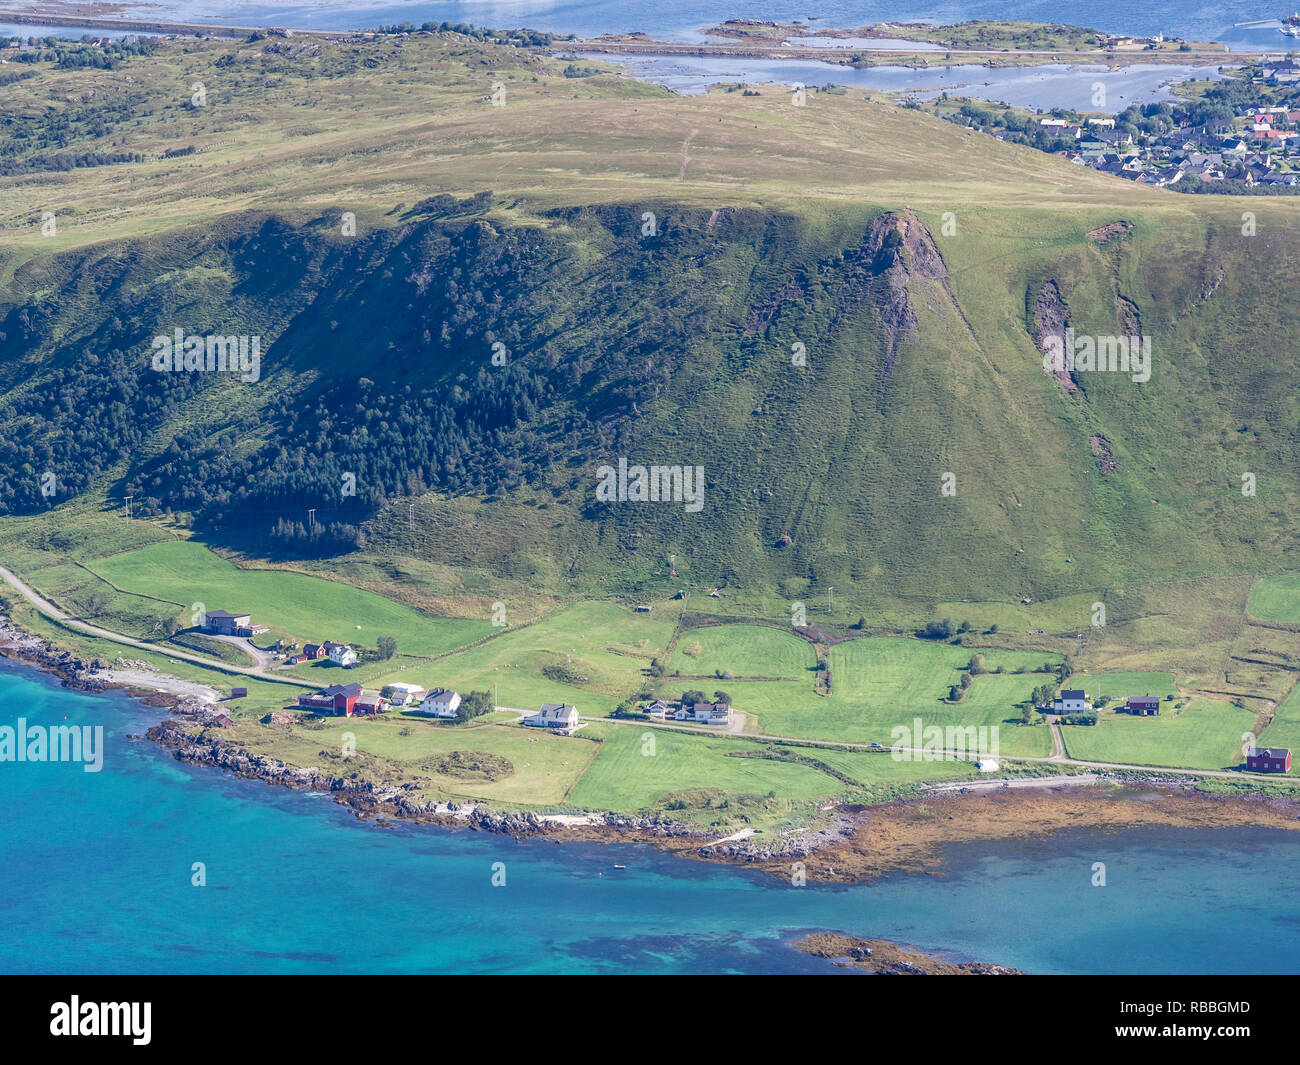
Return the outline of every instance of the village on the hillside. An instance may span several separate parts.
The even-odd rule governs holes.
[[[1083,166],[1138,183],[1184,191],[1279,191],[1300,187],[1300,63],[1294,55],[1272,60],[1264,59],[1234,83],[1245,102],[1222,101],[1212,106],[1179,101],[1134,105],[1113,116],[1056,108],[1044,114],[1024,116],[983,102],[969,101],[944,118],[1010,143],[1025,144]]]

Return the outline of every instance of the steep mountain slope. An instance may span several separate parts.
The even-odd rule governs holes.
[[[1257,232],[1244,236],[1239,204],[1148,192],[888,107],[818,97],[802,115],[779,99],[630,97],[627,85],[584,83],[580,107],[611,139],[566,147],[573,104],[546,94],[555,80],[545,73],[518,107],[460,101],[435,128],[460,144],[451,154],[377,139],[376,126],[408,121],[399,108],[368,126],[347,115],[313,155],[326,175],[354,151],[375,152],[343,199],[284,158],[267,163],[288,185],[201,212],[193,184],[155,189],[167,222],[148,221],[128,191],[124,218],[102,211],[112,171],[176,168],[165,160],[76,174],[62,195],[82,194],[96,220],[52,250],[24,235],[10,244],[1,320],[0,461],[15,474],[0,484],[0,507],[10,513],[67,512],[70,498],[131,502],[135,516],[177,514],[211,540],[257,555],[413,557],[484,569],[541,586],[616,591],[681,581],[769,590],[794,599],[833,588],[914,599],[1039,596],[1185,574],[1283,570],[1297,540],[1289,514],[1298,496],[1296,372],[1296,217],[1292,204],[1252,201]],[[181,335],[260,338],[256,381],[229,374],[153,370],[153,339]],[[1151,372],[1044,371],[1042,345],[1050,337],[1147,337]],[[703,499],[609,502],[597,492],[602,467],[621,463],[703,469]],[[252,154],[210,176],[221,188],[249,179]],[[434,172],[403,204],[412,160]],[[223,149],[229,157],[266,141],[261,130]],[[494,64],[519,63],[517,50],[482,50]],[[300,118],[278,100],[275,122],[285,129]],[[32,196],[25,179],[9,179],[14,197]],[[410,53],[384,61],[426,70]]]

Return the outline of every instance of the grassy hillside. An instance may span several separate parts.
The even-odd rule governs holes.
[[[14,147],[0,193],[4,390],[0,398],[0,454],[16,475],[0,485],[7,548],[20,558],[38,541],[60,566],[95,558],[97,538],[78,533],[119,511],[262,559],[303,560],[438,598],[439,612],[485,619],[494,599],[531,614],[546,597],[652,597],[719,586],[744,611],[784,622],[796,602],[907,615],[917,621],[952,603],[1078,598],[1083,626],[1094,594],[1154,580],[1285,571],[1295,546],[1298,309],[1279,295],[1295,287],[1296,204],[1253,198],[1256,235],[1242,236],[1241,201],[1175,197],[971,134],[911,110],[816,93],[799,109],[778,91],[683,98],[613,75],[573,79],[541,52],[441,35],[372,41],[167,42],[108,71],[42,65],[0,89]],[[1038,339],[1053,324],[1085,334],[1150,336],[1152,377],[1080,373],[1067,385],[1042,372]],[[258,380],[151,370],[151,341],[174,331],[261,337]],[[597,500],[597,469],[619,461],[704,467],[703,507]],[[53,150],[129,154],[142,160],[40,173]]]

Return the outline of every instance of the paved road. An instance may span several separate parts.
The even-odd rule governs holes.
[[[1055,718],[1051,718],[1049,722],[1054,744],[1054,752],[1049,760],[1054,761],[1063,761],[1065,758],[1065,749],[1064,742],[1059,723]]]
[[[253,658],[257,669],[265,671],[275,668],[277,664],[274,657],[274,653],[256,647],[249,638],[230,635],[203,633],[205,638],[230,644]]]
[[[256,668],[240,667],[134,638],[72,618],[52,603],[45,599],[6,568],[0,566],[0,577],[41,613],[70,628],[123,645],[157,653],[222,671],[305,688],[316,688],[315,684],[272,675]]]

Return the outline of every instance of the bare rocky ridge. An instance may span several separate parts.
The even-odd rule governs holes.
[[[879,383],[883,384],[889,377],[902,344],[917,337],[918,323],[909,288],[914,279],[941,280],[951,299],[951,291],[947,289],[948,270],[930,231],[911,210],[879,216],[870,226],[856,262],[859,267],[867,270],[873,279],[884,279],[884,288],[875,286],[875,309],[884,331],[885,349]]]
[[[1088,238],[1099,244],[1105,244],[1115,239],[1124,239],[1133,228],[1133,224],[1125,220],[1118,220],[1093,230],[1087,233]]]

